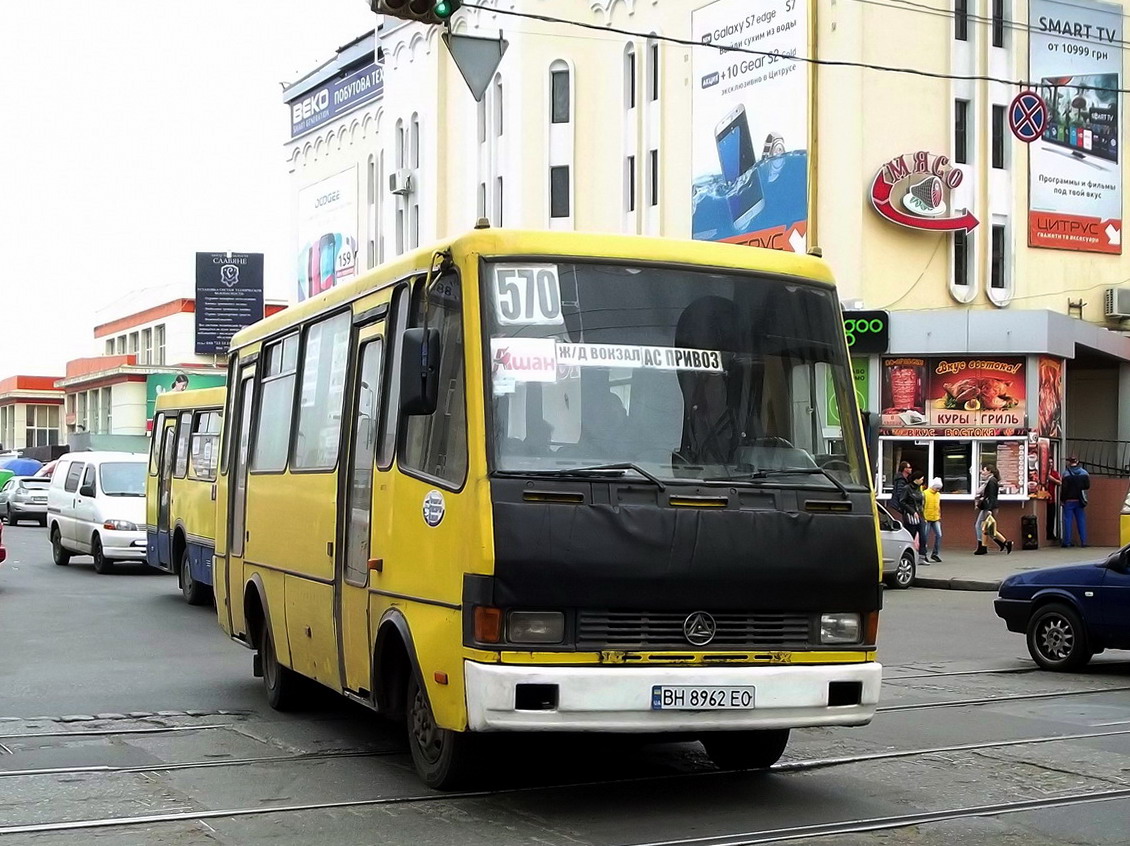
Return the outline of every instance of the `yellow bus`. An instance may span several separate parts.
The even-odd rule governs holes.
[[[147,561],[150,566],[177,575],[184,598],[192,605],[204,605],[212,600],[212,565],[215,543],[217,470],[219,462],[219,443],[226,388],[215,387],[164,393],[156,399],[146,493],[146,533]]]
[[[215,587],[220,627],[255,654],[271,706],[296,708],[310,679],[407,724],[414,763],[424,783],[445,789],[466,780],[491,732],[629,732],[697,736],[718,766],[768,767],[780,757],[793,727],[867,724],[874,714],[882,675],[875,648],[881,592],[877,525],[839,305],[829,268],[818,258],[722,244],[633,237],[481,229],[411,254],[243,330],[233,339],[217,514]],[[829,396],[837,401],[843,426],[833,440],[824,426]]]

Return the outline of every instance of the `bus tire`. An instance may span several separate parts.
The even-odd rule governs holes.
[[[180,584],[183,597],[188,604],[196,606],[207,604],[210,599],[210,592],[209,587],[195,580],[192,575],[189,555],[186,547],[181,553],[180,572]]]
[[[457,732],[438,727],[425,692],[420,686],[416,674],[410,671],[408,678],[406,708],[408,740],[414,765],[421,780],[428,786],[435,789],[456,789],[467,782],[473,759],[472,738],[468,732]]]
[[[283,666],[279,661],[270,627],[264,620],[259,638],[263,680],[268,702],[273,709],[283,712],[299,710],[302,706],[305,692],[302,677],[291,669]]]
[[[778,761],[786,748],[790,734],[790,729],[774,729],[709,733],[700,738],[708,756],[719,769],[767,769]]]
[[[61,566],[69,565],[71,556],[69,552],[62,546],[61,537],[58,525],[56,524],[51,528],[50,540],[52,548],[52,556],[54,564]]]
[[[92,538],[91,547],[92,549],[93,567],[96,573],[101,574],[110,574],[113,570],[113,561],[105,557],[102,545],[99,537],[96,533]]]

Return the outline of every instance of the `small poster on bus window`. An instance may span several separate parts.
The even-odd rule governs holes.
[[[576,344],[558,343],[557,348],[557,358],[560,365],[575,366],[594,366],[716,372],[723,372],[722,354],[716,350],[621,344]]]
[[[491,366],[495,394],[512,393],[516,382],[555,382],[557,378],[557,367],[556,344],[554,338],[491,338]]]
[[[502,326],[537,325],[563,325],[562,304],[557,266],[553,264],[522,265],[518,264],[494,264],[493,269],[493,297],[496,321]]]

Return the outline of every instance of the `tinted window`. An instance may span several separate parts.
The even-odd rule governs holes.
[[[290,432],[296,374],[298,337],[296,334],[266,348],[266,361],[261,398],[255,429],[255,443],[251,470],[281,470],[285,468]]]
[[[82,479],[80,490],[81,493],[82,488],[89,486],[93,488],[95,484],[95,466],[92,464],[87,466]]]
[[[331,468],[336,465],[340,440],[345,378],[349,348],[350,312],[343,313],[310,325],[306,331],[297,434],[292,465],[295,468]]]
[[[467,470],[467,445],[463,366],[463,345],[460,282],[453,273],[437,279],[429,298],[427,326],[439,329],[441,340],[439,371],[439,397],[436,411],[430,415],[418,415],[405,418],[405,434],[400,465],[457,485],[462,485]],[[423,325],[422,286],[420,282],[414,296],[412,326]]]
[[[145,465],[138,462],[108,462],[101,465],[100,475],[102,490],[107,496],[145,496]]]
[[[77,491],[84,467],[84,463],[76,462],[70,466],[65,482],[65,490],[72,493]]]

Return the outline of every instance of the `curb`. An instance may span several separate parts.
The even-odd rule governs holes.
[[[956,577],[952,578],[941,578],[916,576],[912,586],[916,587],[934,589],[972,591],[998,591],[1001,580],[982,580]]]

